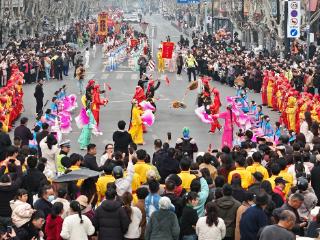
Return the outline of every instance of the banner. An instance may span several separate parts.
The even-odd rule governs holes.
[[[287,34],[287,38],[299,38],[300,36],[301,17],[301,10],[300,1],[288,1],[288,11]]]
[[[88,24],[90,35],[94,35],[95,33],[96,28],[96,24],[94,23],[90,23]]]
[[[162,45],[162,58],[171,59],[172,57],[173,52],[174,48],[174,42],[163,42]]]

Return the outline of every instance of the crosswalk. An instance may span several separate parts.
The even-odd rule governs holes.
[[[103,81],[106,80],[138,80],[139,78],[139,72],[134,71],[130,70],[124,70],[120,69],[112,72],[101,71],[103,72],[86,72],[86,77],[85,77],[87,80],[92,79],[98,79]],[[153,72],[151,73],[154,79],[166,80],[164,79],[167,75],[170,81],[177,81],[179,82],[182,81],[188,77],[186,75],[180,76],[175,75],[177,74],[172,73],[158,74],[157,72]]]

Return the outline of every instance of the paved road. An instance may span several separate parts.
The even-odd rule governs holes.
[[[188,85],[186,73],[184,73],[183,80],[177,80],[176,75],[172,73],[167,73],[171,82],[170,87],[163,83],[155,94],[159,99],[157,103],[156,123],[148,129],[148,133],[144,136],[146,144],[142,147],[152,154],[153,144],[153,140],[157,138],[166,139],[167,132],[172,132],[172,145],[179,136],[181,136],[183,127],[189,127],[191,135],[198,144],[200,151],[205,151],[209,143],[214,147],[220,147],[221,139],[221,133],[217,133],[213,135],[208,133],[210,126],[201,122],[194,113],[196,98],[196,92],[192,92],[186,97],[185,102],[188,107],[183,110],[177,110],[170,107],[173,100],[182,98]],[[112,142],[112,134],[117,128],[117,122],[122,119],[128,123],[130,117],[131,101],[138,78],[139,73],[131,71],[124,62],[115,72],[106,72],[103,67],[102,60],[101,47],[97,47],[96,59],[91,59],[90,67],[87,73],[86,79],[95,79],[101,83],[107,82],[111,85],[112,91],[107,93],[109,100],[109,104],[101,109],[100,118],[100,127],[104,135],[92,138],[92,142],[98,144],[98,153],[102,154],[105,144]],[[146,21],[157,26],[157,38],[154,45],[156,49],[162,39],[163,41],[167,35],[170,35],[172,41],[178,41],[180,34],[169,22],[165,20],[159,15],[146,16]],[[50,100],[56,90],[64,84],[67,84],[69,93],[78,93],[78,89],[76,84],[76,80],[72,78],[73,74],[73,69],[71,69],[69,76],[62,81],[52,81],[46,82],[44,86],[45,98]],[[25,111],[22,115],[29,117],[29,119],[34,119],[35,107],[35,100],[33,96],[35,85],[25,85],[24,92]],[[73,120],[72,125],[73,131],[69,134],[64,136],[65,139],[70,139],[72,143],[71,148],[72,152],[79,152],[80,150],[77,140],[80,132]],[[235,89],[215,83],[212,83],[220,90],[223,103],[225,107],[225,96],[235,95]],[[260,103],[260,95],[249,93],[249,99]],[[269,115],[272,120],[277,120],[279,115],[266,109],[265,113]],[[74,117],[78,115],[79,107],[73,114]],[[30,120],[29,126],[31,127],[34,121]],[[78,101],[80,107],[80,99]]]

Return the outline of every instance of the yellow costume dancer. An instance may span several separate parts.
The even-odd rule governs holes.
[[[268,107],[271,107],[272,109],[272,97],[273,91],[274,79],[272,78],[270,78],[268,82],[267,89],[267,103]]]
[[[133,105],[132,111],[131,124],[129,132],[131,135],[134,143],[142,145],[144,143],[143,136],[143,122],[141,118],[141,114],[144,112],[138,108],[137,102],[134,102]]]
[[[296,130],[296,109],[297,111],[296,100],[297,102],[296,98],[291,96],[288,100],[288,106],[286,110],[288,121],[288,129],[294,131]]]
[[[165,63],[163,58],[162,57],[162,49],[159,49],[158,53],[157,54],[158,66],[158,70],[159,74],[160,72],[164,73]]]

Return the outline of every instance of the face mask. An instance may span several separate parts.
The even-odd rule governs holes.
[[[48,198],[48,201],[51,202],[54,200],[55,200],[55,196],[54,195],[50,195]]]

